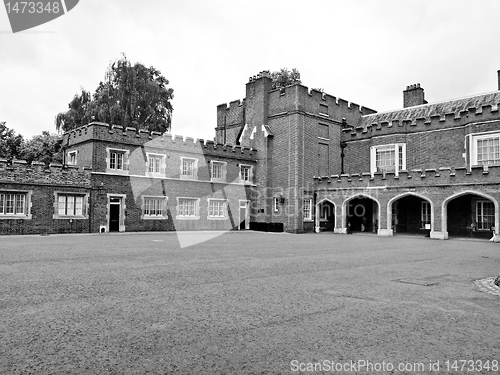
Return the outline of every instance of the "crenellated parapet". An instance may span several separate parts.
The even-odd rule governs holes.
[[[69,147],[88,140],[97,141],[102,141],[112,144],[119,144],[128,146],[127,148],[135,149],[139,147],[147,149],[145,151],[165,153],[176,152],[182,154],[202,154],[227,158],[233,158],[249,160],[256,160],[256,149],[233,145],[222,144],[212,141],[193,138],[169,133],[149,132],[142,130],[136,131],[136,128],[125,128],[115,125],[111,126],[101,123],[92,123],[90,124],[73,130],[65,134],[68,140],[64,147]]]
[[[466,184],[500,184],[500,166],[474,166],[470,170],[464,167],[448,168],[448,167],[433,169],[419,169],[408,171],[399,171],[398,176],[394,172],[388,173],[361,173],[314,177],[314,181],[317,189],[342,189],[359,188],[382,187],[397,187],[408,188],[418,186],[426,186]]]
[[[225,103],[217,106],[217,128],[228,126],[240,125],[244,123],[245,109],[245,99],[241,100],[235,100],[230,102],[229,105]]]
[[[499,106],[500,102],[500,92],[495,92],[478,96],[445,102],[411,107],[393,111],[373,114],[363,116],[359,124],[351,128],[343,129],[343,137],[345,141],[371,138],[376,136],[447,129],[486,121],[500,120]]]
[[[309,88],[298,83],[282,88],[269,91],[269,101],[270,105],[269,116],[278,115],[295,111],[301,111],[309,114],[314,115],[339,122],[344,118],[348,124],[355,124],[359,123],[361,116],[377,112],[369,108],[325,93],[319,90]]]
[[[5,183],[37,184],[58,185],[69,185],[81,187],[91,187],[90,176],[91,171],[87,168],[82,168],[74,165],[50,164],[34,161],[30,164],[25,160],[15,160],[9,161],[5,159],[0,159],[0,182]]]

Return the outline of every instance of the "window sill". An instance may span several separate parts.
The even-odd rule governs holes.
[[[227,182],[226,179],[220,178],[221,179],[217,178],[211,178],[210,182],[211,181],[212,182],[221,183],[225,183]]]
[[[31,215],[16,215],[4,214],[0,214],[0,220],[6,220],[13,219],[20,220],[18,219],[25,220],[29,220],[32,218]]]
[[[129,171],[127,170],[123,170],[109,169],[110,168],[106,169],[106,173],[116,174],[121,175],[129,175]]]
[[[152,216],[142,215],[141,218],[141,220],[167,220],[168,218],[169,217],[163,216]]]
[[[53,217],[53,219],[69,220],[69,219],[80,220],[88,219],[88,216],[78,215],[73,216],[65,215],[58,215],[54,214]]]

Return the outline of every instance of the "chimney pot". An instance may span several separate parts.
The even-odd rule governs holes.
[[[404,108],[421,105],[428,104],[424,97],[424,89],[420,86],[420,82],[416,84],[413,84],[407,87],[407,88],[403,93],[403,104]]]

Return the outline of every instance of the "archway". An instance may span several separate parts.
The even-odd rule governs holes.
[[[327,199],[323,199],[325,200],[319,201],[316,205],[316,225],[317,231],[334,231],[335,225],[335,217],[336,213],[335,208],[335,204],[331,201]]]
[[[432,202],[427,198],[415,193],[405,193],[391,199],[388,204],[388,228],[392,229],[393,234],[403,233],[406,234],[420,234],[429,236],[431,230],[433,230],[434,222],[434,211]]]
[[[363,195],[358,195],[345,201],[344,205],[345,213],[345,227],[348,231],[357,232],[365,232],[378,233],[380,217],[378,201],[371,197]]]
[[[498,233],[498,203],[494,198],[482,193],[471,191],[466,191],[454,195],[446,199],[443,203],[443,231],[447,232],[449,237],[460,237],[483,238],[488,239],[493,237],[494,233]]]

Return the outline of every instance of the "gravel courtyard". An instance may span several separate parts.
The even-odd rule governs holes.
[[[230,232],[206,242],[181,249],[175,233],[0,237],[0,374],[270,374],[312,373],[313,364],[317,373],[370,374],[423,374],[440,373],[455,374],[468,373],[464,369],[446,367],[461,359],[489,365],[500,360],[500,297],[479,289],[474,280],[500,275],[500,245],[484,241],[449,240],[444,241],[407,237],[388,238],[366,235],[307,234],[299,235],[246,232]],[[372,364],[375,368],[352,367],[333,372],[326,365],[332,366],[336,363]],[[500,371],[483,369],[474,373],[494,374]]]

